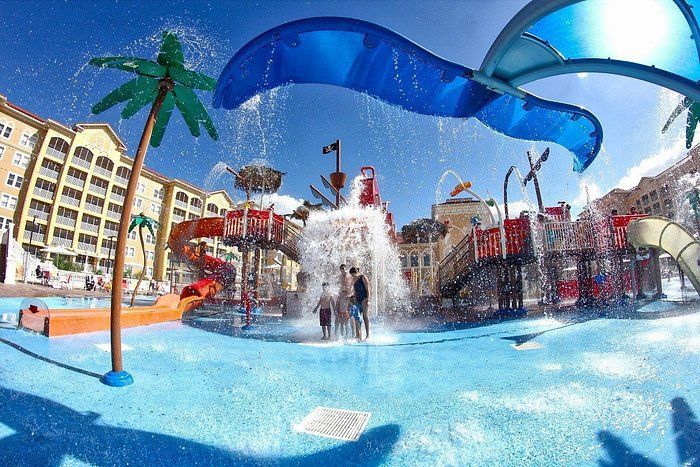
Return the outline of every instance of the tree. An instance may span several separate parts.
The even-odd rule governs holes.
[[[111,296],[111,345],[112,371],[106,374],[103,380],[106,384],[120,386],[130,384],[134,380],[123,368],[121,349],[121,312],[122,284],[127,236],[127,229],[131,219],[131,211],[136,189],[148,146],[159,147],[172,112],[177,107],[192,135],[198,138],[201,124],[213,140],[219,139],[211,118],[193,90],[213,91],[216,81],[211,77],[185,68],[182,46],[176,35],[164,30],[161,45],[156,61],[132,57],[118,56],[91,59],[89,63],[95,67],[112,68],[136,74],[135,78],[118,87],[92,107],[92,113],[98,114],[120,103],[128,102],[120,114],[126,120],[151,103],[151,108],[145,124],[135,156],[123,206],[115,253],[113,282]]]
[[[143,266],[140,274],[138,274],[138,279],[131,299],[130,306],[133,307],[134,305],[136,294],[145,275],[147,268],[147,261],[145,249],[145,245],[143,235],[143,228],[146,227],[149,231],[152,237],[155,238],[154,227],[159,227],[160,225],[157,221],[147,216],[142,212],[135,216],[129,226],[128,233],[130,233],[138,227],[139,238],[143,257]]]

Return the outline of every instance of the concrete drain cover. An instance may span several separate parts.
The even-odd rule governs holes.
[[[351,441],[357,441],[365,427],[372,413],[322,407],[317,407],[309,414],[308,414],[299,426],[300,431],[311,434],[335,439]]]
[[[520,351],[531,350],[535,350],[544,348],[544,346],[536,342],[532,341],[530,341],[520,344],[511,344],[511,346],[515,349]]]

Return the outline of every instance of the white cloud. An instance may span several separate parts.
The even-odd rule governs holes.
[[[620,179],[617,185],[618,188],[629,189],[637,185],[642,177],[655,175],[679,160],[687,154],[684,138],[679,138],[673,146],[665,148],[641,161],[636,165],[628,169],[625,176]]]

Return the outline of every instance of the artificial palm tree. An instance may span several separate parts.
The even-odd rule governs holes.
[[[123,370],[121,347],[121,309],[122,287],[127,231],[131,218],[131,210],[139,177],[149,142],[152,147],[159,146],[173,110],[177,107],[192,135],[198,138],[201,124],[213,140],[219,139],[211,119],[193,89],[212,91],[217,83],[213,78],[185,68],[184,57],[181,44],[176,35],[164,30],[161,45],[156,61],[126,56],[96,58],[89,61],[91,65],[103,68],[113,68],[138,75],[112,92],[92,107],[93,114],[98,114],[122,102],[128,102],[120,114],[126,120],[151,103],[151,107],[134,159],[131,177],[128,184],[123,207],[115,254],[113,282],[111,296],[111,333],[112,371],[106,374],[102,381],[109,385],[122,386],[133,382],[133,378]]]
[[[684,98],[673,111],[662,129],[662,133],[666,132],[672,123],[684,110],[688,109],[686,121],[686,148],[689,149],[691,148],[698,123],[700,120],[700,102],[697,102],[685,96]]]
[[[159,227],[160,225],[157,221],[147,216],[142,212],[133,218],[128,230],[128,234],[138,227],[138,231],[143,259],[143,265],[141,273],[139,276],[131,299],[130,306],[133,307],[134,305],[136,294],[144,277],[147,267],[147,262],[143,232],[144,227],[148,229],[152,237],[155,238],[154,227]]]

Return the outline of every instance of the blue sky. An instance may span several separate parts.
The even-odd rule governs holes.
[[[4,2],[0,13],[4,26],[0,33],[3,50],[0,60],[0,92],[16,103],[40,115],[67,123],[108,121],[119,133],[131,152],[135,150],[145,117],[145,111],[126,121],[120,121],[118,107],[96,117],[88,109],[113,88],[130,78],[125,73],[112,70],[98,71],[84,65],[93,56],[132,54],[155,58],[162,29],[175,29],[188,45],[186,54],[191,65],[216,77],[235,51],[261,32],[286,21],[320,15],[348,16],[375,22],[396,31],[451,61],[477,69],[490,45],[507,21],[527,2],[523,0],[401,1],[347,1],[201,2]],[[214,180],[209,173],[220,160],[237,167],[255,159],[265,159],[287,174],[281,194],[310,199],[309,183],[320,184],[318,174],[334,170],[334,160],[321,154],[321,147],[339,138],[343,141],[344,170],[353,176],[363,164],[376,166],[384,199],[389,199],[399,226],[415,218],[429,216],[431,203],[446,196],[455,181],[448,177],[441,188],[437,187],[442,174],[449,168],[473,182],[475,191],[501,199],[502,178],[511,163],[525,171],[527,150],[544,151],[545,144],[509,139],[482,126],[477,120],[449,120],[412,114],[345,89],[314,85],[286,87],[241,110],[229,111],[210,108],[211,95],[202,96],[222,136],[219,142],[191,138],[180,116],[174,114],[161,147],[149,150],[147,165],[169,176],[181,178],[210,189],[226,188],[239,198],[226,175]],[[593,74],[549,78],[525,87],[536,95],[586,107],[598,117],[604,127],[604,150],[583,176],[571,172],[572,157],[562,147],[552,146],[552,154],[540,174],[546,205],[565,199],[579,209],[586,200],[586,185],[592,198],[617,186],[630,187],[643,175],[653,174],[682,157],[682,118],[669,134],[661,136],[660,129],[679,97],[656,86],[627,78]],[[513,200],[523,199],[514,183],[509,196]]]

